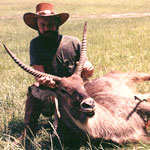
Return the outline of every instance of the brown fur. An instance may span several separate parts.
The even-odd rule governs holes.
[[[59,135],[62,136],[61,139],[65,140],[68,136],[63,134],[71,134],[74,139],[72,140],[78,140],[80,136],[80,138],[85,138],[87,134],[93,139],[103,139],[115,142],[119,144],[129,142],[129,141],[134,142],[141,141],[146,142],[150,141],[146,131],[145,124],[145,120],[143,119],[143,115],[150,116],[150,103],[143,101],[135,100],[136,91],[133,87],[134,83],[150,80],[150,74],[142,73],[121,73],[113,72],[104,76],[90,81],[84,84],[80,76],[76,75],[67,78],[63,78],[58,84],[56,89],[51,91],[51,94],[54,93],[58,100],[60,114],[61,116],[58,121],[58,128],[57,130]],[[26,103],[26,108],[25,125],[30,127],[34,132],[38,117],[42,110],[41,104],[38,105],[36,101],[34,105],[34,101]],[[35,108],[39,105],[39,111]],[[32,114],[34,117],[34,123],[32,120]],[[140,94],[141,98],[146,95]],[[29,110],[28,112],[32,112],[31,114],[27,113],[27,109]],[[146,97],[150,97],[147,93]],[[66,131],[62,134],[63,130]],[[35,116],[37,112],[38,116]]]
[[[76,99],[66,99],[68,106],[62,102],[60,106],[61,114],[67,112],[63,117],[65,117],[64,122],[66,124],[71,128],[73,128],[73,122],[76,126],[87,134],[92,138],[97,139],[97,138],[101,139],[102,138],[106,140],[111,140],[120,144],[125,143],[130,141],[133,142],[139,141],[148,142],[149,138],[147,135],[145,128],[145,122],[143,118],[143,114],[149,117],[150,115],[150,103],[148,102],[136,100],[134,96],[137,95],[136,91],[133,87],[134,83],[145,81],[150,79],[150,74],[133,72],[127,73],[112,72],[100,78],[95,79],[88,82],[85,86],[86,91],[90,97],[94,98],[95,104],[95,115],[92,117],[85,117],[83,112],[80,111],[80,107],[79,109],[73,113],[72,109],[73,110]],[[141,98],[146,95],[140,94]],[[68,124],[69,117],[71,121]],[[150,97],[149,93],[146,97]],[[79,115],[81,117],[75,117]]]

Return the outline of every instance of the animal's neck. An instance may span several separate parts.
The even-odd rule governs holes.
[[[76,121],[65,107],[63,109],[61,108],[60,107],[60,111],[64,113],[61,113],[61,119],[64,121],[62,122],[66,122],[65,123],[68,127],[72,129],[76,132],[82,134],[82,129],[81,129],[77,126]]]
[[[86,132],[89,136],[95,139],[98,138],[102,138],[106,140],[111,140],[115,142],[121,143],[132,139],[132,131],[133,133],[135,129],[133,128],[129,125],[131,123],[127,123],[127,121],[118,116],[117,119],[114,114],[110,114],[112,113],[104,107],[100,105],[97,103],[95,103],[96,109],[95,114],[93,117],[86,119],[88,120],[84,123],[82,123],[78,120],[74,120],[76,119],[72,118],[73,122],[82,130]],[[142,132],[137,132],[137,138],[141,133]]]
[[[85,123],[82,123],[78,120],[77,120],[73,117],[72,116],[67,109],[64,108],[66,113],[74,124],[80,129],[88,134],[92,137],[95,138],[99,137],[99,132],[96,132],[98,127],[99,127],[98,122],[99,124],[98,112],[96,111],[94,116],[92,118],[88,118],[86,122],[85,120]],[[96,104],[96,109],[98,109],[98,104]]]

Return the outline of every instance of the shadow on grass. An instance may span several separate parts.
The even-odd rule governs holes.
[[[63,143],[62,145],[58,135],[54,134],[53,130],[50,124],[49,125],[49,121],[41,120],[40,120],[38,124],[36,137],[32,138],[27,137],[25,141],[22,141],[21,146],[23,149],[28,150],[64,150],[102,150],[106,149],[105,150],[119,149],[120,146],[115,143],[113,143],[110,141],[106,141],[102,140],[92,141],[89,137],[86,142],[84,142],[68,141],[67,147],[64,148]],[[9,123],[8,127],[8,131],[9,132],[5,133],[11,135],[11,137],[15,137],[11,139],[13,142],[16,137],[17,140],[20,136],[24,128],[24,124],[23,119],[19,118],[13,118]],[[66,136],[65,134],[64,136]]]
[[[23,119],[22,119],[18,117],[19,118],[15,117],[17,118],[13,118],[13,119],[9,121],[8,128],[8,132],[10,135],[15,137],[18,138],[22,132],[24,128],[24,124]]]

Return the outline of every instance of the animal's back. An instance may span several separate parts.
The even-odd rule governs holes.
[[[144,76],[146,76],[147,80],[148,74],[124,73],[111,73],[107,75],[93,80],[92,80],[85,84],[85,88],[90,96],[95,100],[98,106],[103,107],[99,110],[98,111],[99,107],[97,107],[98,113],[97,118],[103,118],[104,123],[101,123],[106,125],[100,127],[100,132],[105,131],[103,132],[111,133],[107,135],[109,136],[108,137],[104,137],[104,139],[112,140],[119,143],[126,142],[127,140],[132,141],[147,141],[148,138],[146,134],[144,121],[142,117],[137,113],[136,107],[138,107],[139,101],[135,100],[134,98],[135,94],[130,86],[131,85],[138,80],[142,81],[143,79],[145,80]],[[102,108],[106,109],[104,110],[106,111],[102,112]],[[119,134],[120,138],[116,138]],[[146,101],[145,103],[146,103],[144,107],[147,105]],[[149,109],[150,105],[148,104]],[[101,122],[101,119],[98,121]],[[141,76],[138,75],[143,75]]]
[[[120,96],[118,97],[127,97],[134,98],[135,95],[137,91],[136,90],[136,83],[144,81],[146,81],[150,80],[150,74],[146,73],[138,72],[110,72],[102,77],[94,79],[85,84],[85,87],[89,94],[93,96],[95,96],[98,94],[118,95]]]

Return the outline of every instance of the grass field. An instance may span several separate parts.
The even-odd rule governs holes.
[[[124,13],[135,13],[150,12],[150,0],[91,0],[62,0],[64,1],[56,0],[47,1],[55,5],[56,12],[66,12],[70,13],[70,18],[60,29],[60,33],[75,36],[81,40],[82,36],[82,28],[86,19],[88,22],[88,31],[87,35],[88,43],[88,57],[94,66],[95,68],[95,72],[92,78],[95,78],[101,76],[107,72],[116,70],[125,72],[126,71],[139,71],[150,72],[150,43],[149,45],[150,37],[150,17],[130,18],[119,18],[111,19],[98,17],[100,14]],[[19,136],[21,132],[22,128],[26,95],[28,86],[34,83],[34,78],[19,68],[10,58],[5,52],[2,43],[5,43],[24,63],[29,64],[29,43],[31,39],[37,35],[37,32],[27,27],[24,23],[22,17],[25,12],[35,12],[35,5],[39,2],[44,2],[44,0],[32,0],[32,2],[25,0],[1,0],[0,9],[0,84],[1,82],[0,94],[0,149],[9,150],[15,150],[24,149],[24,147],[14,147],[11,141],[11,139]],[[43,128],[32,144],[38,149],[42,149],[42,146],[49,150],[52,143],[48,134]],[[124,145],[121,147],[116,146],[113,150],[129,150],[133,149],[136,150],[140,149],[146,150],[150,149],[150,145],[146,145],[142,143],[135,144]],[[138,86],[139,90],[142,92],[150,91],[150,87],[148,83],[145,83]],[[87,147],[81,147],[82,150],[87,149],[106,149],[101,147],[95,148],[90,145]],[[98,15],[94,18],[91,18],[90,15]],[[82,19],[75,19],[74,16],[80,17]],[[45,141],[50,144],[44,145]],[[46,118],[42,118],[41,121]]]

